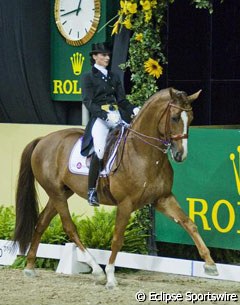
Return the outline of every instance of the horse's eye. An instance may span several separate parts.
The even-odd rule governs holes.
[[[175,116],[171,118],[173,122],[178,123],[180,119],[180,118],[179,114],[178,116]]]

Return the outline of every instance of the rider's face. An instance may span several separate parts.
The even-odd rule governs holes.
[[[101,66],[106,68],[109,64],[110,60],[110,55],[107,53],[97,53],[99,54],[95,54],[94,53],[93,58],[95,61],[95,63]]]

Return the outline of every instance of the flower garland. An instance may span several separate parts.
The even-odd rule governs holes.
[[[117,20],[113,26],[112,35],[119,33],[122,27],[124,27],[132,31],[133,35],[130,39],[129,52],[129,60],[124,64],[119,65],[123,69],[129,68],[131,72],[131,78],[132,84],[131,89],[131,93],[128,97],[129,101],[141,105],[153,94],[158,90],[157,81],[163,73],[163,69],[162,65],[166,64],[167,60],[163,51],[163,44],[161,40],[162,35],[161,34],[163,24],[164,26],[167,9],[169,3],[174,3],[175,0],[120,0],[120,10],[118,11]],[[190,2],[200,9],[208,9],[210,13],[213,11],[212,2],[211,0],[193,0]],[[224,0],[218,0],[222,2]]]
[[[160,39],[161,35],[161,30],[166,12],[168,0],[157,1],[155,0],[120,0],[120,9],[118,13],[118,20],[114,23],[112,34],[115,34],[119,32],[123,26],[132,31],[134,35],[130,38],[129,55],[129,59],[126,63],[121,65],[122,70],[123,69],[129,68],[131,72],[131,78],[132,84],[131,89],[131,93],[128,97],[129,101],[141,105],[154,93],[159,89],[156,82],[163,72],[162,65],[166,63],[166,59],[163,52],[162,44]]]

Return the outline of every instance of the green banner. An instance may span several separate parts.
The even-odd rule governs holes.
[[[110,41],[111,37],[111,27],[107,26],[103,27],[113,16],[117,14],[118,0],[92,0],[87,3],[85,10],[87,11],[89,5],[96,5],[99,10],[100,15],[96,30],[91,36],[91,39],[81,45],[71,45],[62,34],[69,30],[68,34],[70,38],[74,30],[74,22],[76,21],[77,9],[73,10],[78,4],[78,2],[68,1],[63,2],[60,0],[51,0],[51,96],[53,100],[62,101],[80,101],[81,97],[80,78],[82,73],[91,69],[89,51],[90,53],[92,43]],[[88,16],[88,14],[80,16],[81,10],[79,16],[79,27],[83,27],[87,26],[91,19]],[[59,14],[63,16],[61,20],[63,30],[61,34],[61,27],[57,27],[57,19],[59,15],[56,14],[56,3],[58,3],[60,12]],[[71,27],[64,29],[67,22],[72,24]],[[85,3],[82,2],[83,9]]]
[[[188,147],[188,159],[182,164],[172,163],[174,171],[174,183],[173,192],[181,206],[186,213],[196,224],[201,235],[208,246],[213,247],[231,249],[240,249],[240,130],[196,128],[190,128],[190,135]],[[156,240],[161,241],[186,244],[194,244],[189,236],[180,226],[168,219],[160,213],[156,212]]]

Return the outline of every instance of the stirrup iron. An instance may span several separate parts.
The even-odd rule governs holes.
[[[97,196],[97,192],[95,188],[90,188],[88,192],[88,202],[90,206],[99,206],[99,201]]]

